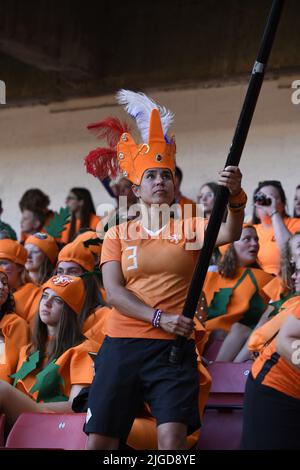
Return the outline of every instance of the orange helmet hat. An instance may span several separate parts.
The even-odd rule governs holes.
[[[40,233],[38,232],[28,237],[25,242],[25,248],[27,244],[32,244],[36,246],[49,258],[50,262],[54,265],[56,264],[57,257],[59,252],[57,244],[54,238],[46,233]]]
[[[137,93],[127,90],[120,90],[117,94],[117,101],[124,106],[129,115],[134,118],[142,137],[143,143],[138,145],[135,142],[132,136],[127,132],[122,134],[117,147],[117,155],[119,167],[123,176],[127,178],[133,183],[139,185],[146,170],[150,168],[168,168],[174,176],[175,170],[175,161],[176,147],[174,137],[170,137],[166,134],[174,118],[173,113],[165,108],[158,105],[142,93]]]
[[[43,291],[48,288],[54,291],[72,310],[78,314],[80,314],[84,304],[85,298],[85,288],[83,280],[79,277],[77,277],[66,275],[57,275],[50,278],[47,282],[42,285],[42,289]]]
[[[75,262],[87,271],[93,271],[95,262],[94,257],[90,250],[83,245],[83,243],[78,243],[76,238],[72,243],[67,244],[60,252],[58,256],[58,263],[63,261],[70,262]]]
[[[9,239],[2,239],[4,240],[0,240],[0,259],[6,259],[11,261],[14,263],[24,266],[27,260],[27,252],[23,246],[19,242]]]
[[[73,242],[73,243],[80,244],[89,249],[90,252],[98,256],[102,255],[101,254],[102,246],[102,240],[100,240],[97,234],[97,232],[89,230],[77,236]],[[89,243],[89,241],[92,241],[95,240],[95,242],[99,241],[99,243],[97,244]]]

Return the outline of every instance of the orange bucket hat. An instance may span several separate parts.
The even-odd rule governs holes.
[[[42,289],[43,291],[48,288],[54,291],[58,296],[62,298],[65,303],[74,311],[79,315],[84,305],[85,297],[85,288],[83,280],[79,277],[70,276],[64,275],[57,275],[50,278],[47,282],[42,285]]]
[[[24,266],[27,260],[27,252],[23,246],[19,242],[9,239],[2,239],[4,240],[0,240],[0,259],[6,259],[11,261],[14,263]]]
[[[64,261],[69,262],[75,262],[87,271],[92,271],[94,268],[94,263],[95,263],[93,254],[91,252],[88,248],[84,247],[83,243],[76,243],[76,239],[71,243],[67,244],[60,252],[58,256],[58,260],[57,263]]]
[[[59,252],[57,244],[54,238],[46,233],[42,233],[38,232],[28,237],[25,242],[25,249],[27,244],[32,244],[36,246],[49,258],[50,262],[54,265],[56,264],[57,257]]]
[[[73,242],[73,243],[77,244],[83,244],[84,247],[88,248],[90,252],[96,255],[101,256],[102,244],[96,232],[94,231],[89,230],[77,236]],[[88,243],[84,243],[86,242],[93,241],[94,239],[96,243],[99,239],[99,244]]]

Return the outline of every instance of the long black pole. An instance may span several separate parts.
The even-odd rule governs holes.
[[[244,102],[237,125],[230,150],[224,167],[231,165],[238,166],[246,140],[263,81],[267,62],[271,51],[282,10],[284,4],[284,0],[273,0],[272,5],[261,42],[257,58],[254,65]],[[183,315],[189,318],[193,318],[197,307],[198,302],[203,286],[209,264],[228,201],[229,193],[227,188],[219,186],[214,206],[205,234],[203,246],[198,258],[193,275],[183,310]],[[185,337],[177,336],[170,353],[169,361],[174,364],[180,363],[182,358],[182,347],[186,341]]]

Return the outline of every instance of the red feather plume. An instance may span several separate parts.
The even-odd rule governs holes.
[[[126,122],[122,122],[117,118],[109,117],[99,122],[90,124],[87,127],[92,133],[96,134],[97,137],[101,139],[106,139],[109,147],[115,149],[119,140],[121,136],[124,132],[129,132],[129,127]]]
[[[85,157],[84,162],[86,167],[86,171],[96,177],[102,180],[107,177],[109,177],[113,179],[117,177],[118,171],[117,153],[116,150],[109,148],[97,148],[93,150]]]

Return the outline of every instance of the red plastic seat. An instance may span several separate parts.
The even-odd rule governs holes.
[[[246,381],[251,369],[251,363],[237,363],[215,362],[208,366],[208,370],[212,377],[212,385],[209,397],[207,402],[203,419],[203,425],[201,429],[197,449],[206,450],[234,450],[239,449],[242,431],[243,411],[243,404]]]
[[[220,409],[206,409],[203,420],[203,425],[201,429],[199,439],[196,448],[200,450],[239,450],[242,431],[242,425],[243,417],[242,419],[243,410],[230,408],[225,409],[220,408]]]
[[[243,363],[221,362],[214,362],[208,366],[208,370],[212,378],[212,384],[209,397],[206,405],[227,405],[234,406],[238,405],[242,406],[244,395],[246,382],[251,369],[252,363]]]
[[[7,439],[5,447],[12,448],[32,448],[79,450],[84,450],[87,440],[87,436],[83,431],[83,427],[86,415],[85,413],[70,413],[66,414],[52,413],[22,413],[19,417],[11,430]]]
[[[0,414],[0,447],[3,447],[4,445],[4,436],[5,420],[5,416],[4,414]]]

